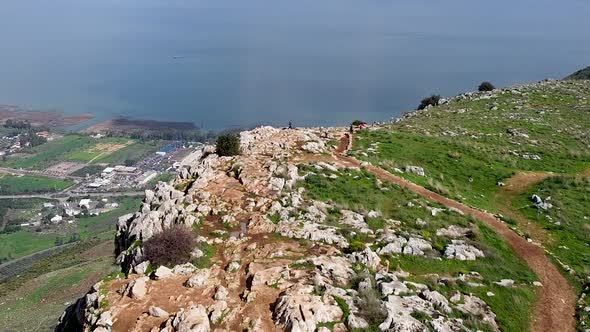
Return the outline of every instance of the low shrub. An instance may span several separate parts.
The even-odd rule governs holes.
[[[429,106],[434,106],[438,105],[439,102],[441,97],[439,96],[441,95],[432,95],[429,97],[427,97],[423,99],[417,109],[420,110],[422,110]]]
[[[387,317],[387,312],[382,303],[378,293],[375,289],[368,289],[359,291],[359,303],[358,307],[360,316],[364,318],[370,325],[374,325],[382,323]]]
[[[238,135],[234,133],[221,134],[217,139],[216,146],[216,153],[220,156],[232,156],[240,154],[240,139]]]
[[[191,258],[191,253],[196,246],[196,242],[191,230],[187,227],[179,226],[173,226],[155,235],[143,243],[144,254],[154,267],[162,265],[171,266],[184,263],[189,262]]]
[[[491,91],[495,89],[494,85],[491,83],[487,81],[485,81],[481,83],[478,88],[478,91],[482,92],[487,91]]]

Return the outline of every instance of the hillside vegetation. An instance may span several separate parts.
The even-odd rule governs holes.
[[[516,218],[503,217],[505,221],[522,231],[523,235],[543,243],[561,265],[564,271],[574,276],[574,286],[580,291],[589,276],[590,238],[590,189],[588,185],[590,162],[590,81],[552,81],[488,92],[470,93],[442,101],[440,105],[406,115],[403,120],[388,126],[361,131],[357,134],[352,155],[380,166],[443,195],[492,212],[507,212]],[[523,172],[539,179],[515,184],[510,190],[520,193],[517,197],[508,197],[504,188],[513,176]],[[542,202],[533,202],[533,195],[538,195]]]
[[[572,80],[590,80],[590,66],[587,67],[576,72],[566,77],[565,79]]]

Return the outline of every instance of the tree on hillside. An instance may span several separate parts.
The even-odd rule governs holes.
[[[487,81],[485,81],[481,83],[478,88],[478,91],[482,92],[485,91],[491,91],[495,89],[494,85],[491,83]]]
[[[439,96],[441,95],[434,95],[434,94],[429,97],[424,98],[421,102],[417,109],[419,110],[423,110],[424,109],[428,106],[434,106],[438,105],[439,102],[441,97]]]
[[[240,139],[238,135],[234,133],[228,133],[220,135],[217,139],[216,148],[216,153],[220,156],[232,156],[240,154]]]

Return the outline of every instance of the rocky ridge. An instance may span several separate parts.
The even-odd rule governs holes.
[[[300,164],[309,164],[326,177],[344,176],[341,172],[351,168],[330,159],[329,139],[339,139],[341,130],[327,128],[328,138],[321,138],[323,131],[312,129],[283,130],[270,127],[261,127],[240,134],[242,155],[232,157],[219,157],[210,145],[194,153],[194,163],[185,167],[173,184],[160,183],[152,190],[147,190],[145,199],[139,211],[119,218],[116,236],[117,262],[125,274],[98,283],[62,316],[58,332],[73,327],[85,331],[167,331],[315,331],[345,331],[375,327],[383,331],[469,331],[464,318],[473,318],[483,322],[489,330],[499,331],[495,315],[482,298],[458,292],[449,298],[424,284],[411,281],[411,274],[389,265],[384,257],[391,255],[410,255],[438,259],[474,260],[485,257],[485,253],[466,241],[469,230],[455,227],[440,229],[440,235],[453,239],[444,251],[445,258],[436,253],[431,242],[419,234],[399,230],[397,221],[388,219],[382,229],[372,230],[367,220],[380,216],[380,211],[362,211],[340,210],[338,222],[328,222],[335,205],[306,198],[305,189],[297,184],[310,174],[302,171]],[[151,265],[144,255],[142,243],[173,225],[191,227],[199,244],[193,253],[194,263],[201,262],[207,248],[214,248],[209,264],[198,267],[190,263],[168,267]],[[344,228],[369,238],[363,249],[350,252],[350,239],[342,234]],[[432,276],[438,282],[446,282],[443,276]],[[477,279],[477,275],[465,275],[464,279]]]

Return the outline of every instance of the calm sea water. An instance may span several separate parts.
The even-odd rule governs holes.
[[[284,125],[291,119],[296,125],[345,124],[353,119],[384,120],[415,107],[421,97],[431,93],[450,95],[473,89],[483,80],[489,80],[499,86],[564,76],[590,63],[590,2],[586,0],[570,1],[526,0],[521,1],[425,0],[402,1],[388,0],[272,0],[2,0],[0,7],[0,102],[40,110],[58,110],[68,113],[90,112],[103,119],[120,115],[170,121],[192,121],[209,129],[265,123]]]

